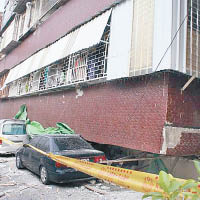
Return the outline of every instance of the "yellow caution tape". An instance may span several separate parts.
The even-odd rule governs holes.
[[[111,182],[124,187],[135,190],[136,191],[145,193],[148,192],[162,192],[158,184],[158,175],[156,175],[148,173],[125,169],[117,167],[109,166],[86,161],[67,157],[53,154],[52,153],[48,154],[33,146],[28,144],[27,146],[28,146],[42,154],[49,157],[53,160],[62,164],[80,171],[97,178],[102,179],[106,181]]]
[[[56,155],[50,154],[49,157],[53,160],[60,163],[72,168],[74,168],[79,171],[83,172],[94,177],[105,180],[106,181],[111,182],[124,187],[135,190],[136,191],[145,193],[148,192],[160,192],[162,191],[159,186],[158,183],[158,176],[151,174],[126,169],[110,166],[94,163],[67,157]]]
[[[0,141],[1,140],[8,144],[13,145],[21,145],[18,143],[16,143],[9,140],[3,137],[0,137]]]
[[[62,164],[80,171],[97,178],[102,179],[106,181],[111,182],[124,187],[131,189],[135,191],[146,193],[147,192],[162,192],[162,190],[159,186],[158,181],[159,177],[156,175],[148,173],[125,169],[117,167],[110,166],[86,161],[67,157],[58,155],[53,155],[55,154],[49,153],[49,154],[29,144],[26,145],[30,147],[36,151],[46,156],[47,156],[53,160]],[[0,137],[5,142],[10,144],[14,144],[14,142],[12,142],[4,138]],[[185,180],[179,179],[180,181],[184,181]]]

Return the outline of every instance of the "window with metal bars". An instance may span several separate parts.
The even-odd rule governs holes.
[[[9,95],[10,97],[14,96],[18,96],[46,90],[54,88],[59,88],[65,86],[76,84],[89,81],[98,80],[107,76],[107,63],[108,49],[110,33],[110,27],[108,24],[101,39],[100,43],[88,49],[80,51],[80,52],[72,54],[50,65],[45,67],[22,78],[10,84],[10,90]]]
[[[187,41],[186,66],[186,70],[187,74],[191,75],[195,75],[198,77],[200,77],[200,57],[199,59],[200,51],[200,1],[198,0],[188,0],[188,14],[187,33]]]
[[[200,23],[199,25],[200,19],[200,4],[199,0],[188,0],[188,27],[192,27],[195,31],[196,30],[200,31]]]

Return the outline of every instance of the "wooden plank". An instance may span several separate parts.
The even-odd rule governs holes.
[[[181,91],[182,92],[187,88],[196,77],[194,74],[186,83],[182,88]]]

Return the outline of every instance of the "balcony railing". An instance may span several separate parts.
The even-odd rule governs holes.
[[[107,49],[108,43],[103,43],[103,42],[90,49],[82,51],[79,53],[72,54],[60,61],[42,69],[32,73],[29,75],[15,82],[10,85],[9,97],[19,96],[24,95],[28,95],[34,93],[41,92],[53,89],[59,89],[63,87],[71,86],[83,83],[86,83],[97,80],[105,79],[107,75]]]

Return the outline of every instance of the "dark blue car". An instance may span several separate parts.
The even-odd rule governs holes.
[[[74,181],[81,180],[91,179],[92,177],[84,173],[78,171],[72,168],[67,167],[59,163],[54,161],[48,157],[38,152],[32,148],[27,145],[25,145],[19,149],[16,154],[16,165],[18,169],[26,168],[35,173],[39,175],[43,184],[49,184],[50,182],[61,183],[65,183]],[[47,135],[37,136],[32,139],[29,144],[47,153],[51,153],[64,156],[80,159],[85,159],[83,160],[94,162],[99,162],[107,159],[106,158],[103,152],[96,150],[87,142],[77,134],[69,135],[60,135],[56,134],[54,135]]]

